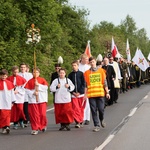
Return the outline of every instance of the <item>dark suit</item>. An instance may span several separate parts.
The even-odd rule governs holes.
[[[110,91],[110,100],[108,101],[108,105],[112,105],[113,103],[114,100],[115,102],[114,95],[115,91],[113,78],[117,77],[116,76],[113,66],[107,65],[108,66],[105,65],[101,67],[106,70],[106,76],[108,87],[108,88]]]
[[[55,73],[52,73],[50,81],[50,85],[53,81],[54,80],[59,77],[58,73],[57,72],[53,72]]]
[[[128,64],[122,61],[119,63],[119,65],[121,73],[122,78],[123,76],[122,83],[122,88],[123,92],[127,91],[127,74],[129,76],[127,71],[127,67],[129,67],[126,65]]]

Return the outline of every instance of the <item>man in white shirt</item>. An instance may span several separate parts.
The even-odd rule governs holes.
[[[25,81],[29,81],[33,76],[32,73],[26,72],[27,71],[27,67],[25,63],[21,63],[20,66],[20,71],[22,71],[17,74],[20,76],[21,76],[27,80]],[[28,101],[27,96],[25,93],[24,107],[24,112],[26,119],[26,121],[24,121],[24,126],[27,127],[27,124],[29,121],[28,106]]]
[[[112,67],[113,66],[116,76],[114,82],[114,86],[115,90],[114,95],[115,95],[114,100],[116,103],[118,99],[119,94],[118,96],[119,93],[120,85],[119,79],[120,81],[122,79],[119,66],[117,62],[113,60],[115,59],[112,57],[110,57],[109,59],[109,63]]]
[[[81,62],[79,64],[79,70],[83,72],[83,73],[89,69],[90,69],[91,66],[88,64],[88,56],[86,54],[82,54],[81,57]],[[89,125],[90,119],[90,107],[88,98],[87,98],[84,111],[84,119],[82,120],[86,121],[84,123],[85,125]]]

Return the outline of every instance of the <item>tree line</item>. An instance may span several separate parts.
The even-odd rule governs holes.
[[[144,55],[147,56],[149,52],[150,42],[145,29],[137,29],[135,20],[128,14],[125,19],[121,21],[120,25],[116,26],[113,23],[105,21],[101,21],[99,24],[95,24],[91,29],[90,27],[90,23],[87,18],[90,12],[84,8],[79,8],[76,6],[70,5],[68,0],[34,0],[30,1],[26,0],[1,0],[0,15],[0,69],[5,68],[10,72],[12,65],[18,65],[23,62],[28,63],[32,69],[33,65],[33,53],[34,49],[32,44],[26,44],[27,38],[26,34],[26,30],[34,23],[36,27],[40,29],[41,41],[35,46],[36,50],[36,59],[37,65],[41,70],[41,76],[43,76],[49,81],[50,73],[54,71],[54,65],[57,61],[58,57],[61,56],[64,60],[63,67],[67,69],[69,74],[71,70],[71,62],[76,59],[79,59],[80,55],[84,52],[88,39],[91,41],[91,51],[92,55],[96,57],[98,54],[102,54],[104,56],[106,51],[110,48],[112,35],[114,38],[119,51],[122,55],[126,57],[125,51],[126,47],[126,43],[127,37],[129,40],[131,53],[132,57],[133,57],[137,47],[141,49]]]

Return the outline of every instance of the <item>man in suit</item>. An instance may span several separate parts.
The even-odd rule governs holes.
[[[51,75],[50,84],[51,85],[54,80],[59,77],[59,73],[58,75],[59,71],[60,68],[61,70],[61,65],[57,63],[55,65],[55,73],[54,71]],[[53,92],[53,103],[54,101],[55,97],[54,99],[55,95],[55,92]]]
[[[119,63],[120,70],[121,72],[121,76],[123,77],[122,82],[122,89],[121,89],[124,94],[127,90],[127,77],[129,77],[127,70],[127,66],[128,67],[126,62],[125,61],[123,57],[121,57]]]
[[[116,102],[114,98],[114,80],[116,76],[114,69],[110,64],[109,66],[109,59],[105,57],[103,63],[104,63],[102,67],[102,68],[106,70],[106,76],[108,87],[108,88],[110,91],[110,98],[108,102],[108,105],[112,105],[114,101]]]
[[[61,70],[61,65],[57,63],[55,65],[55,73],[54,71],[51,75],[50,85],[52,82],[52,81],[56,79],[56,77],[57,79],[59,75],[58,74],[60,68]]]

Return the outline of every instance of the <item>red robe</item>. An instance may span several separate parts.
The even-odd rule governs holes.
[[[0,110],[0,128],[2,128],[6,126],[10,126],[10,122],[11,110],[1,109]],[[6,85],[8,90],[12,90],[14,87],[13,83],[7,80],[1,80],[0,78],[0,90],[3,91],[4,90],[4,86],[3,82],[5,81]]]
[[[83,122],[84,114],[84,110],[85,106],[84,97],[79,97],[75,98],[77,97],[72,97],[72,102],[73,116],[76,123],[82,123]]]
[[[70,102],[68,103],[60,103],[62,104],[56,103],[54,104],[55,108],[55,116],[56,124],[61,123],[67,123],[68,124],[73,122],[74,120],[73,116],[72,103]]]
[[[47,103],[45,102],[41,103],[33,104],[32,103],[30,104],[29,102],[28,106],[28,110],[30,119],[30,122],[32,130],[40,130],[44,129],[47,125],[47,119],[46,115]],[[25,86],[25,88],[31,90],[35,89],[35,82],[35,78],[33,78],[29,80]],[[36,79],[37,80],[39,84],[45,85],[49,86],[48,85],[47,81],[44,78],[38,77]]]
[[[26,120],[25,115],[23,109],[23,103],[15,103],[12,108],[11,113],[11,122],[17,122],[21,119],[22,120]],[[13,84],[14,82],[14,78],[16,77],[16,81],[15,86],[23,86],[26,82],[26,81],[23,77],[19,76],[20,75],[15,76],[11,75],[13,76],[10,76],[6,79],[12,82]]]
[[[13,84],[14,82],[14,77],[16,77],[16,85],[14,86],[21,86],[25,84],[26,83],[26,79],[25,79],[22,77],[18,75],[16,76],[11,75],[13,76],[10,76],[6,79],[12,82]]]
[[[11,110],[1,110],[0,108],[0,128],[2,128],[6,126],[10,126],[10,122]]]
[[[25,86],[25,88],[31,90],[35,89],[35,82],[35,78],[33,78],[29,80]],[[36,79],[37,80],[39,84],[46,85],[48,86],[48,83],[47,82],[44,78],[38,77]]]
[[[12,90],[14,87],[13,83],[6,79],[7,80],[1,80],[0,78],[0,90],[4,90],[4,86],[3,82],[5,81],[6,85],[7,85],[7,89],[10,90]]]

